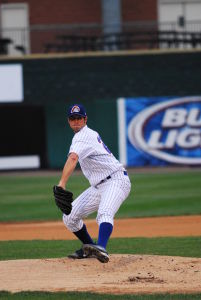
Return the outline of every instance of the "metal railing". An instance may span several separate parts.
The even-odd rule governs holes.
[[[157,23],[159,22],[139,22],[122,24],[121,31],[115,29],[115,23],[112,28],[107,28],[107,35],[103,33],[106,31],[100,24],[81,24],[69,25],[67,24],[33,25],[28,28],[18,28],[0,29],[0,54],[16,55],[20,55],[36,53],[50,53],[67,52],[90,51],[106,51],[138,49],[168,48],[201,48],[201,20],[199,21],[187,22],[184,24],[179,24],[176,22]]]

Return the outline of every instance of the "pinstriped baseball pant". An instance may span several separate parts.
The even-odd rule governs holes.
[[[96,220],[99,225],[104,222],[111,223],[113,226],[114,217],[119,208],[130,192],[131,184],[128,176],[124,175],[123,171],[119,171],[113,174],[112,174],[110,179],[99,185],[95,187],[91,186],[73,201],[72,206],[72,212],[68,215],[63,214],[63,221],[65,225],[71,232],[75,232],[80,230],[83,226],[83,219],[92,213],[97,211],[97,215]]]

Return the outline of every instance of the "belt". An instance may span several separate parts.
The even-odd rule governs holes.
[[[96,186],[97,186],[112,178],[112,177],[110,174],[109,176],[99,182]],[[127,171],[123,171],[123,173],[125,176],[129,176],[128,175]]]
[[[109,176],[99,182],[97,185],[99,185],[112,178],[111,177],[109,174]]]

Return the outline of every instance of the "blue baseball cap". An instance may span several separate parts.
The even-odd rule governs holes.
[[[70,106],[68,110],[68,117],[70,117],[76,115],[83,117],[86,117],[87,116],[86,111],[83,105],[79,104],[75,104],[71,106]]]

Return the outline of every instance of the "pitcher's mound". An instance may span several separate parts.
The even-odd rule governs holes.
[[[148,293],[192,293],[201,292],[201,258],[195,258],[174,257],[166,256],[139,255],[111,255],[109,263],[103,264],[93,258],[81,260],[74,260],[66,258],[54,259],[40,259],[20,260],[0,261],[0,290],[4,290],[12,292],[27,291],[86,291],[102,293],[121,294]]]

